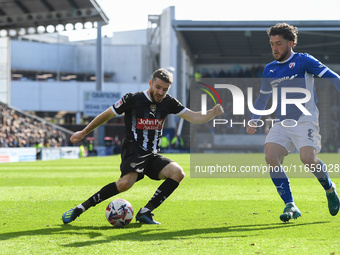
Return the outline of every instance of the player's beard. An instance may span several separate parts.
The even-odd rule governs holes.
[[[157,97],[155,94],[157,93],[152,89],[150,89],[150,94],[151,98],[154,103],[158,103],[163,102],[161,101],[165,98],[163,97]]]
[[[285,60],[285,59],[287,56],[289,52],[289,48],[287,47],[285,52],[284,52],[280,55],[277,57],[276,57],[273,52],[273,55],[275,59],[276,60],[280,62],[284,60]]]

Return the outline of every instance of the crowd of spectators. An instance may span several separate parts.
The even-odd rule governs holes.
[[[43,121],[39,121],[33,117],[28,116],[13,109],[4,104],[0,104],[0,147],[34,147],[38,144],[42,144],[42,146],[47,147],[56,147],[65,146],[67,142],[66,134],[62,131],[55,129],[55,127]]]

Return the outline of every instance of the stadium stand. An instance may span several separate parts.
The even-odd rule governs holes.
[[[0,147],[35,147],[36,144],[42,143],[44,147],[57,147],[66,146],[69,138],[72,132],[37,117],[16,109],[10,107],[6,104],[0,102]]]
[[[202,70],[198,70],[197,73],[199,73],[199,77],[204,78],[259,78],[262,76],[263,66],[261,65],[256,65],[258,66],[252,65],[249,69],[249,67],[244,68],[240,65],[237,66],[240,67],[236,70],[232,69],[226,71],[223,67],[219,70],[215,70],[215,68],[208,69],[203,67]],[[198,67],[197,67],[197,68],[202,69]]]

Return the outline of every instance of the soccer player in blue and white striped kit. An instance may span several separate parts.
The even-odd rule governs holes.
[[[292,50],[297,43],[297,37],[298,33],[297,28],[286,23],[279,23],[267,30],[272,51],[275,60],[264,67],[261,89],[259,95],[254,104],[254,108],[258,110],[264,110],[269,99],[273,93],[273,89],[277,87],[277,95],[276,120],[266,137],[265,144],[265,159],[269,167],[272,180],[278,192],[285,204],[284,212],[279,216],[283,222],[287,222],[291,219],[295,219],[302,214],[295,204],[292,195],[289,178],[283,170],[282,163],[285,156],[296,148],[299,152],[302,163],[311,170],[326,192],[330,214],[334,216],[339,212],[339,199],[336,190],[336,185],[332,183],[327,170],[327,166],[323,161],[319,159],[317,154],[321,149],[321,137],[319,133],[318,115],[319,113],[316,104],[316,98],[314,82],[314,75],[319,77],[328,79],[336,88],[340,93],[340,76],[309,54],[296,53]],[[286,105],[286,113],[282,112],[281,105],[288,102],[281,102],[282,88],[294,88],[307,89],[311,95],[311,99],[299,107],[298,103]],[[256,132],[256,121],[262,117],[253,113],[252,120],[247,128],[247,134],[253,134]],[[291,102],[298,101],[306,97],[305,93],[286,93],[287,99]],[[284,126],[282,121],[286,122]]]

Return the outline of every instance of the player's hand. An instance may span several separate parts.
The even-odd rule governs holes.
[[[76,132],[71,136],[70,141],[73,143],[79,142],[80,141],[84,138],[85,134],[81,131],[78,131]]]
[[[220,115],[224,113],[224,111],[221,105],[219,104],[215,105],[213,108],[214,116],[216,116]]]
[[[248,127],[246,128],[246,132],[249,134],[255,134],[257,131],[256,123],[252,121],[250,121]]]

